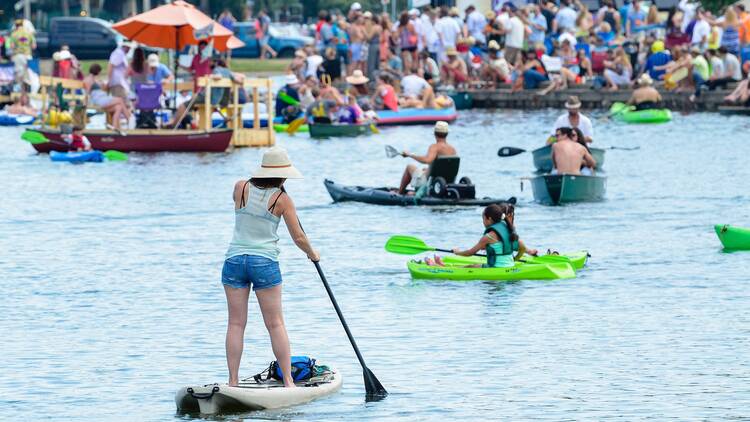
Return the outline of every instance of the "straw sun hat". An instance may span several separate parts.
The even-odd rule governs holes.
[[[281,147],[272,147],[264,153],[262,160],[261,166],[252,173],[251,178],[272,178],[299,179],[303,178],[302,174],[293,166],[285,149]]]
[[[365,76],[361,70],[358,69],[353,71],[352,75],[346,78],[346,82],[351,84],[354,85],[358,85],[367,83],[369,80],[369,78]]]
[[[576,96],[569,96],[568,100],[565,103],[565,108],[571,110],[576,110],[581,108],[581,103],[578,97]]]

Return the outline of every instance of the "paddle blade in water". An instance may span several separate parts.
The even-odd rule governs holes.
[[[364,382],[366,390],[366,401],[377,401],[381,400],[386,397],[388,393],[382,385],[374,374],[367,367],[363,367],[363,372]]]
[[[418,254],[427,251],[432,251],[436,249],[427,245],[420,239],[412,236],[399,235],[395,235],[388,240],[385,246],[386,251],[397,254],[412,255]]]
[[[305,122],[305,118],[304,117],[300,117],[291,122],[288,126],[286,130],[287,133],[291,135],[295,133]]]
[[[400,153],[395,147],[389,145],[385,145],[385,149],[387,157],[389,158],[393,158],[401,154]]]
[[[526,151],[525,150],[520,148],[513,147],[509,147],[505,146],[507,147],[501,147],[498,151],[498,156],[503,157],[509,157],[517,155],[522,153]]]
[[[42,133],[30,130],[26,130],[21,136],[21,139],[28,142],[32,144],[38,144],[50,142]]]
[[[104,151],[104,156],[110,161],[127,161],[129,156],[125,153],[119,151],[113,150],[109,150],[105,152]]]

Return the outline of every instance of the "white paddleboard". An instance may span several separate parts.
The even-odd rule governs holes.
[[[225,413],[234,413],[257,410],[280,408],[298,405],[332,394],[342,386],[343,380],[341,374],[332,369],[331,371],[304,382],[297,383],[297,388],[285,388],[282,382],[273,379],[257,381],[252,378],[242,380],[238,387],[231,387],[226,384],[212,384],[182,387],[176,394],[175,400],[178,411],[188,413],[214,414]]]

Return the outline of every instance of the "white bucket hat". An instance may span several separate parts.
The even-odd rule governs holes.
[[[293,166],[285,149],[281,147],[272,147],[263,154],[261,166],[252,173],[251,178],[272,178],[299,179],[303,178],[302,174]]]
[[[435,123],[434,130],[435,133],[446,134],[450,133],[449,132],[449,125],[447,122],[443,121],[439,121]]]
[[[294,85],[299,83],[299,81],[296,75],[292,74],[287,74],[285,78],[285,84],[288,85]]]

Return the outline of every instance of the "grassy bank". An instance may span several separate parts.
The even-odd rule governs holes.
[[[236,58],[231,60],[230,67],[232,71],[243,73],[267,75],[284,73],[292,59],[270,59],[266,60],[254,59]],[[97,63],[106,70],[107,60],[101,60],[81,60],[82,68],[85,74],[93,63]],[[51,75],[52,65],[52,60],[43,60],[40,66],[43,74]]]

